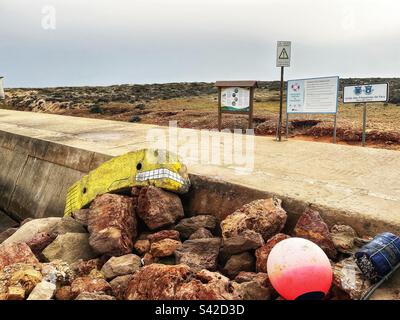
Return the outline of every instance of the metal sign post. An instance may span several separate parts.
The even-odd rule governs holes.
[[[363,123],[362,140],[362,146],[365,147],[366,143],[366,126],[367,108],[367,104],[365,103],[363,103]]]
[[[278,142],[282,140],[281,133],[282,128],[283,106],[283,100],[284,78],[284,67],[290,67],[291,55],[291,41],[277,41],[277,61],[276,66],[281,68],[280,99],[280,104],[278,121],[276,138]],[[286,119],[287,123],[289,121]],[[287,138],[287,133],[286,136]]]
[[[387,102],[389,99],[389,83],[383,83],[379,84],[367,84],[351,86],[345,86],[343,89],[343,104],[352,103],[358,105],[363,105],[362,126],[362,146],[365,147],[366,145],[366,131],[367,109],[367,103],[378,102]]]

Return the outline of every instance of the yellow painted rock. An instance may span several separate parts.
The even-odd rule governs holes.
[[[77,182],[69,189],[66,200],[65,215],[70,215],[74,212],[87,206],[98,195],[123,191],[135,186],[153,186],[177,193],[186,193],[190,186],[187,170],[186,166],[179,161],[177,155],[164,150],[143,149],[138,151],[128,153],[114,158],[104,163]]]

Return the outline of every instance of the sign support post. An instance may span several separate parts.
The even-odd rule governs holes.
[[[276,136],[276,141],[282,141],[282,133],[283,105],[284,78],[284,67],[290,67],[291,55],[291,41],[277,41],[277,59],[276,66],[281,68],[280,91],[280,103],[278,120]],[[288,135],[286,131],[286,139]],[[286,123],[286,128],[288,125]],[[288,121],[286,116],[287,123]]]
[[[337,113],[335,113],[334,118],[334,123],[333,138],[333,143],[336,144],[337,142]]]
[[[367,104],[365,103],[363,103],[363,123],[362,140],[362,146],[365,147],[366,145],[366,126],[367,110]]]
[[[281,136],[282,120],[283,114],[283,96],[284,78],[284,68],[282,65],[281,69],[281,73],[280,92],[280,107],[279,112],[278,127],[277,131],[278,137],[278,141],[281,141],[282,137]]]

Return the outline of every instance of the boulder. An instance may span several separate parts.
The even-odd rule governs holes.
[[[7,300],[24,300],[25,298],[26,293],[24,289],[24,288],[17,286],[9,286],[8,289],[8,291],[5,297],[6,297]]]
[[[330,259],[335,259],[337,252],[334,245],[329,229],[327,225],[322,219],[319,213],[311,208],[307,208],[303,214],[300,217],[294,229],[293,234],[295,237],[299,237],[307,239],[313,242],[319,246],[327,255]]]
[[[41,282],[43,278],[42,274],[37,270],[36,270],[32,267],[30,268],[26,268],[13,272],[9,281],[8,285],[11,286],[19,286],[25,289],[25,295],[26,295],[30,294],[37,284]]]
[[[102,268],[103,264],[101,260],[102,259],[95,258],[97,259],[85,260],[80,259],[70,265],[71,269],[77,277],[89,276],[88,275],[94,270],[99,270]]]
[[[144,221],[148,228],[152,230],[173,224],[179,219],[184,217],[183,207],[180,199],[177,195],[152,186],[141,188],[138,199],[137,215]]]
[[[89,293],[95,292],[99,293],[100,292],[107,294],[111,294],[112,290],[110,286],[106,280],[99,278],[83,277],[79,277],[74,280],[71,285],[71,293],[74,298],[78,296],[82,293],[85,292],[91,292]]]
[[[72,213],[72,218],[73,218],[78,222],[82,224],[83,226],[87,227],[88,225],[89,217],[90,213],[90,209],[81,209]]]
[[[143,265],[146,266],[151,264],[157,262],[157,258],[153,257],[150,253],[147,253],[143,256],[142,261]]]
[[[252,230],[245,230],[237,236],[235,236],[228,238],[223,238],[223,247],[222,249],[225,255],[232,255],[236,254],[250,250],[254,250],[264,245],[264,241],[262,235]]]
[[[65,233],[67,234],[60,235],[48,246],[42,251],[45,258],[50,261],[57,260],[62,260],[70,264],[81,259],[85,260],[89,260],[94,258],[98,255],[91,247],[89,243],[89,235],[82,233]]]
[[[164,230],[151,234],[148,235],[147,238],[150,242],[150,243],[157,242],[164,239],[171,239],[175,240],[180,241],[180,235],[178,231],[174,230]]]
[[[150,254],[154,257],[165,257],[173,255],[177,248],[181,246],[183,244],[179,241],[167,238],[156,242],[153,242],[151,245]]]
[[[276,244],[283,240],[290,238],[291,237],[285,234],[279,233],[268,240],[265,245],[261,247],[255,251],[256,259],[256,271],[258,272],[262,272],[267,273],[267,263],[268,257],[271,251]]]
[[[134,274],[128,285],[125,298],[128,300],[171,300],[175,299],[175,294],[179,286],[184,283],[191,273],[190,268],[186,265],[181,264],[181,265],[170,266],[159,264],[151,264],[142,268]]]
[[[0,245],[0,270],[7,266],[12,264],[19,263],[35,264],[39,262],[29,247],[26,243],[12,243],[4,244],[4,243]]]
[[[41,272],[44,281],[50,282],[55,284],[58,286],[69,284],[76,275],[70,267],[69,264],[60,260],[56,260],[50,263],[45,263],[41,264]]]
[[[131,198],[114,194],[105,194],[97,197],[92,203],[90,207],[90,213],[88,227],[90,234],[89,242],[93,249],[100,253],[115,256],[131,253],[133,248],[133,241],[137,235],[137,223]]]
[[[82,292],[74,299],[77,300],[116,300],[116,298],[112,296],[104,294],[92,292]]]
[[[4,231],[0,233],[0,244],[4,242],[7,239],[13,235],[18,229],[19,228],[9,228]]]
[[[71,286],[64,286],[59,288],[58,288],[55,294],[56,301],[57,300],[73,300],[75,297],[71,290]]]
[[[240,297],[235,294],[232,289],[232,285],[229,279],[225,277],[219,273],[215,272],[211,272],[207,270],[201,270],[190,280],[180,285],[177,290],[175,297],[176,300],[238,300]]]
[[[232,294],[229,279],[218,273],[205,270],[193,274],[187,265],[179,265],[169,266],[158,264],[152,264],[141,269],[133,276],[126,291],[126,300],[201,300],[234,299],[237,297]]]
[[[355,230],[351,227],[347,225],[334,225],[331,229],[331,234],[332,240],[336,249],[340,251],[349,251],[353,249],[355,245],[355,240],[357,236]]]
[[[51,300],[53,297],[55,293],[56,289],[56,285],[50,282],[45,281],[41,281],[41,282],[37,284],[27,299],[28,300]]]
[[[119,276],[110,281],[110,285],[112,289],[113,294],[117,299],[118,300],[123,300],[125,299],[126,291],[128,287],[130,280],[134,277],[132,276],[134,275],[131,274],[127,275]]]
[[[3,242],[3,244],[16,243],[26,242],[30,240],[33,236],[39,233],[43,233],[52,234],[55,227],[60,222],[61,218],[55,217],[46,218],[36,219],[29,221],[24,224],[11,236]]]
[[[250,272],[254,271],[255,267],[255,259],[253,255],[248,252],[243,252],[243,253],[231,256],[226,263],[223,269],[224,274],[225,274],[232,279],[238,275],[241,271],[245,271]]]
[[[197,230],[201,228],[205,228],[209,230],[213,230],[215,229],[217,225],[217,218],[211,215],[199,215],[197,216],[192,217],[188,218],[185,218],[179,221],[179,223],[175,226],[175,230],[179,231],[180,235],[184,238],[186,239],[190,237],[190,235],[197,231]]]
[[[74,218],[66,216],[67,217],[64,217],[58,222],[53,231],[54,234],[57,235],[68,233],[87,233],[86,229],[85,229],[83,224],[74,219]]]
[[[240,235],[244,230],[252,230],[260,234],[265,241],[282,230],[286,222],[287,217],[286,213],[281,206],[281,200],[275,198],[273,199],[266,199],[256,200],[245,205],[226,217],[221,223],[222,234],[224,238],[229,238]]]
[[[141,255],[145,254],[145,253],[149,252],[150,248],[150,241],[148,240],[137,240],[134,244],[134,249]]]
[[[217,269],[217,261],[221,240],[220,238],[211,238],[207,239],[186,240],[180,247],[176,249],[175,253],[176,263],[181,264],[185,264],[191,267],[193,270],[198,271],[202,269],[207,269],[212,271]]]
[[[106,279],[111,279],[123,275],[131,274],[138,270],[142,265],[140,257],[134,254],[127,254],[127,255],[116,257],[111,257],[104,265],[101,270],[104,275]]]
[[[212,238],[214,237],[212,233],[207,229],[203,227],[202,227],[190,235],[189,240],[201,239],[208,238]]]
[[[271,299],[275,292],[270,282],[267,273],[240,272],[236,277],[233,285],[237,294],[244,300],[267,300]]]
[[[358,300],[365,294],[372,285],[370,281],[364,277],[361,271],[358,267],[354,258],[350,257],[332,265],[333,277],[333,284],[341,290],[345,292],[351,299]]]
[[[35,255],[39,260],[44,260],[44,256],[42,255],[42,251],[49,245],[54,241],[55,237],[53,234],[51,235],[47,233],[42,232],[35,235],[28,241],[26,243],[30,248]]]

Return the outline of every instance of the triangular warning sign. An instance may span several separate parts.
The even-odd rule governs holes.
[[[285,48],[283,48],[283,50],[281,52],[279,56],[279,59],[289,59],[289,57]]]

